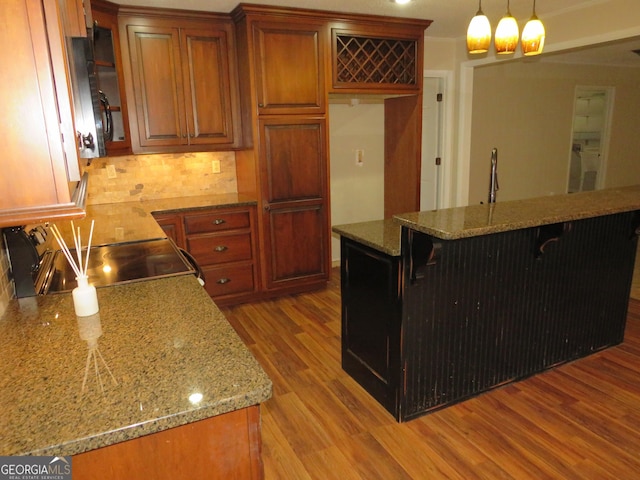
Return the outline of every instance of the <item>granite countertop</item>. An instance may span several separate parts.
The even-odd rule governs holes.
[[[497,202],[497,203],[402,214],[393,217],[399,224],[444,240],[458,239],[532,227],[636,210],[640,210],[640,186],[628,187],[542,197],[515,201]]]
[[[401,252],[400,243],[400,225],[393,218],[384,220],[372,221],[333,226],[332,231],[340,235],[392,256],[400,256]]]
[[[531,227],[640,209],[640,186],[620,188],[542,197],[522,200],[401,214],[390,219],[333,226],[331,231],[392,256],[401,256],[400,231],[403,225],[441,239],[451,240]]]
[[[74,220],[74,227],[80,227],[84,246],[88,237],[91,221],[95,220],[92,245],[106,245],[116,243],[141,241],[167,237],[165,233],[155,220],[152,214],[167,213],[179,213],[186,210],[192,210],[241,206],[256,205],[255,199],[241,194],[225,194],[207,195],[105,204],[88,205],[86,209],[86,216],[79,220]],[[73,240],[70,221],[57,221],[56,223],[68,245],[73,245]]]
[[[257,404],[271,397],[272,383],[230,325],[193,276],[179,276],[97,289],[100,311],[97,315],[79,318],[75,316],[71,294],[52,295],[11,301],[0,323],[0,455],[72,455]]]

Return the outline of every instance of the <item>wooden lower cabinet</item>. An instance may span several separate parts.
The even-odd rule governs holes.
[[[258,154],[259,158],[261,202],[261,227],[264,264],[263,275],[264,287],[272,292],[291,292],[314,288],[326,284],[330,268],[328,179],[326,118],[322,116],[315,117],[284,115],[259,119],[260,146]]]
[[[401,257],[389,255],[342,236],[341,241],[342,366],[363,388],[392,414],[398,418],[401,393],[401,356],[402,309],[401,284],[402,270]]]
[[[153,216],[168,237],[173,240],[176,245],[181,248],[185,248],[184,231],[182,216],[179,214],[154,214]]]
[[[142,479],[165,480],[190,479],[228,480],[232,479],[249,480],[264,478],[261,456],[261,434],[259,405],[246,408],[94,450],[73,456],[72,469],[74,480],[121,480]]]
[[[255,207],[251,206],[231,207],[187,210],[180,213],[153,214],[155,218],[168,236],[180,247],[188,251],[194,258],[204,273],[205,289],[218,305],[226,305],[240,303],[258,298],[259,294],[259,268],[257,248],[257,234],[255,228]]]

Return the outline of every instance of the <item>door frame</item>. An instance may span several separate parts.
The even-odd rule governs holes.
[[[455,205],[456,184],[457,179],[453,174],[453,166],[455,159],[453,158],[454,144],[453,146],[454,138],[453,134],[454,128],[454,72],[450,70],[435,70],[425,69],[423,72],[423,77],[432,78],[438,78],[441,84],[443,99],[441,107],[439,110],[439,154],[441,161],[437,182],[438,192],[436,200],[437,208],[448,208]]]
[[[606,187],[606,176],[608,161],[611,132],[614,105],[615,103],[615,87],[610,86],[576,85],[574,89],[574,95],[572,121],[575,121],[577,100],[580,92],[604,92],[605,102],[603,114],[604,118],[600,131],[599,150],[599,166],[597,179],[595,187],[596,190],[602,189]],[[576,126],[572,125],[567,168],[567,178],[565,184],[568,188],[570,176],[571,155],[575,134],[574,130]]]

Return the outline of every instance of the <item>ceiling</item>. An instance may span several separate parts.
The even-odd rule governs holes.
[[[425,19],[429,19],[433,21],[426,31],[427,37],[456,38],[464,36],[470,19],[474,16],[478,8],[478,0],[412,0],[408,5],[397,5],[390,0],[257,0],[253,1],[227,0],[111,0],[115,3],[136,6],[145,6],[230,13],[239,3],[244,3],[325,10],[333,11]],[[619,42],[596,48],[581,49],[574,52],[546,56],[548,60],[566,63],[580,63],[640,67],[640,55],[634,54],[631,50],[640,49],[640,38],[631,41]],[[538,0],[536,4],[536,13],[541,20],[556,15],[588,7],[603,0]],[[482,0],[482,9],[494,26],[505,13],[507,4],[505,0]],[[533,0],[510,0],[510,11],[522,26],[530,17],[532,13]]]
[[[396,5],[390,0],[258,0],[242,2],[248,3],[324,10],[377,15],[429,19],[433,21],[427,32],[429,36],[437,37],[456,38],[465,34],[469,22],[478,9],[478,0],[412,0],[408,5]],[[228,13],[239,4],[239,0],[111,0],[119,4],[220,12]],[[545,16],[591,4],[595,0],[543,0],[537,2],[536,8],[537,14],[543,21]],[[495,25],[505,12],[507,4],[505,0],[482,0],[482,10]],[[533,0],[510,0],[510,9],[513,16],[524,23],[531,16]]]

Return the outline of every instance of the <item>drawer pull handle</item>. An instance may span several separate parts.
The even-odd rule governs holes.
[[[226,221],[223,219],[215,219],[212,223],[215,225],[220,225],[225,223]]]
[[[217,252],[223,252],[227,250],[228,248],[229,247],[222,245],[218,245],[220,246],[217,246],[213,249]]]
[[[224,277],[217,280],[217,283],[223,285],[231,281],[229,278]]]

